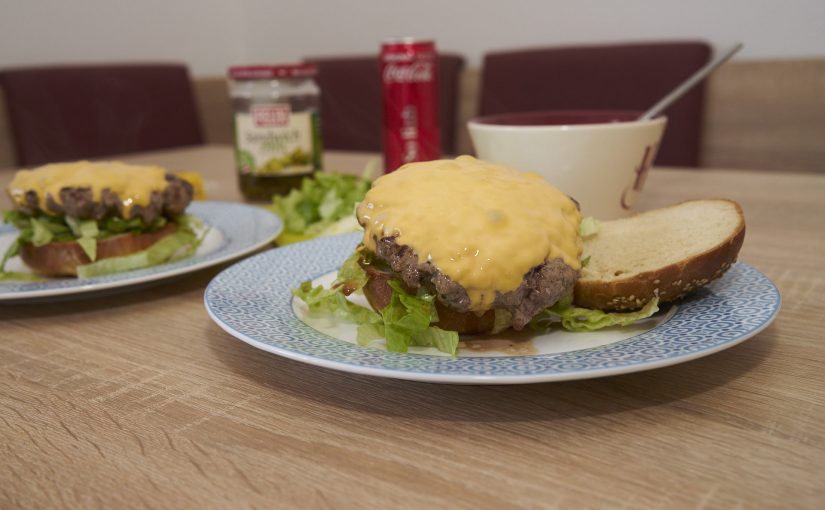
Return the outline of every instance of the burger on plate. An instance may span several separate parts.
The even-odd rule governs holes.
[[[48,164],[31,170],[18,170],[7,189],[15,209],[4,212],[4,220],[19,228],[19,235],[6,252],[0,270],[11,257],[19,255],[24,263],[36,273],[43,276],[92,276],[150,266],[193,252],[199,242],[194,219],[183,214],[193,197],[193,188],[190,183],[158,166],[140,166],[114,162],[80,162]]]
[[[389,351],[405,352],[409,346],[429,346],[456,355],[460,335],[496,333],[509,329],[548,332],[557,326],[573,331],[589,331],[632,324],[657,312],[659,303],[677,300],[723,274],[735,261],[744,236],[744,216],[739,205],[729,200],[696,200],[601,224],[592,218],[582,218],[577,202],[536,174],[463,156],[453,159],[408,164],[377,179],[355,211],[359,223],[364,229],[362,242],[340,268],[335,281],[329,290],[306,281],[292,291],[314,312],[330,312],[358,323],[357,340],[362,346],[383,338]],[[372,311],[343,297],[362,290]]]
[[[582,238],[580,231],[582,220],[577,203],[536,174],[463,156],[453,159],[408,164],[376,180],[355,212],[364,230],[362,242],[339,269],[337,278],[329,290],[306,281],[292,292],[307,304],[311,312],[330,312],[358,323],[357,343],[364,345],[383,338],[389,351],[404,352],[411,346],[435,347],[455,356],[460,335],[475,335],[511,329],[521,330],[552,310],[557,318],[576,309],[576,317],[569,316],[571,329],[586,329],[591,313],[571,307],[572,294],[581,270]],[[643,311],[617,315],[614,324],[622,324],[656,312],[655,302]],[[362,290],[373,310],[365,309],[342,297]]]
[[[463,334],[488,332],[495,327],[497,311],[514,330],[521,330],[534,316],[572,293],[581,267],[582,241],[578,233],[581,217],[576,203],[537,174],[524,172],[463,156],[453,160],[435,161],[410,165],[377,180],[357,209],[357,219],[364,228],[363,247],[360,260],[369,277],[364,292],[374,308],[381,311],[391,300],[390,281],[395,280],[408,294],[423,292],[433,295],[438,318],[434,325]]]

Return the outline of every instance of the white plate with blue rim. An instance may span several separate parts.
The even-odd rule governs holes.
[[[211,201],[196,201],[191,203],[186,212],[200,218],[209,229],[195,254],[191,257],[147,268],[85,279],[71,278],[50,278],[35,282],[19,281],[0,282],[0,303],[37,299],[50,299],[81,296],[154,282],[193,272],[246,255],[272,242],[280,233],[283,227],[281,220],[274,214],[260,207],[238,203]],[[17,236],[17,231],[13,226],[0,226],[0,254],[4,253]],[[31,272],[17,256],[6,264],[6,271]]]
[[[777,315],[782,300],[775,286],[763,273],[744,263],[737,263],[722,277],[677,304],[668,306],[652,317],[626,328],[608,328],[598,332],[576,333],[557,330],[531,336],[525,333],[484,340],[462,339],[457,358],[426,348],[411,348],[409,353],[387,352],[380,344],[362,348],[355,343],[355,326],[343,320],[310,315],[304,303],[291,295],[291,290],[307,279],[319,284],[331,282],[339,265],[350,255],[360,240],[359,233],[317,239],[265,252],[241,261],[218,274],[206,288],[204,300],[209,315],[225,331],[252,346],[274,354],[309,364],[357,374],[428,382],[466,384],[515,384],[593,378],[647,370],[685,362],[729,348],[757,334],[768,326]]]

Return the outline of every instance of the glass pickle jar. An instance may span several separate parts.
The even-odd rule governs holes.
[[[287,64],[289,65],[233,67],[229,69],[230,91],[234,114],[235,157],[241,191],[248,200],[270,200],[274,194],[285,194],[300,185],[302,178],[320,169],[322,148],[319,115],[320,91],[314,80],[316,66],[309,64]]]

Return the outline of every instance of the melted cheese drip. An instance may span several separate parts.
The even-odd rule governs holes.
[[[123,205],[123,217],[128,218],[132,207],[136,205],[148,206],[152,191],[161,191],[167,187],[166,170],[158,166],[142,166],[130,165],[120,162],[96,162],[81,161],[70,163],[58,163],[45,165],[31,170],[21,170],[16,173],[8,188],[9,194],[14,202],[19,205],[25,205],[25,192],[34,191],[38,194],[39,206],[42,211],[47,212],[47,196],[56,203],[62,205],[60,190],[65,187],[91,188],[94,201],[99,202],[105,188],[117,194]]]
[[[469,156],[462,156],[457,159],[408,164],[376,180],[357,210],[358,219],[365,229],[363,242],[368,249],[375,251],[376,239],[397,234],[396,243],[414,248],[421,262],[429,260],[440,270],[467,290],[473,311],[480,312],[489,309],[497,294],[516,290],[529,270],[547,260],[559,257],[572,268],[579,269],[582,244],[578,231],[581,216],[574,202],[540,176],[477,160]]]

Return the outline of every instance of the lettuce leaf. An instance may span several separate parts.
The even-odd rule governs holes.
[[[135,217],[127,220],[117,217],[111,217],[98,222],[100,233],[99,237],[103,238],[128,232],[136,232],[155,231],[164,227],[168,222],[167,218],[163,216],[158,216],[151,224],[145,225],[141,217]]]
[[[366,273],[360,265],[359,260],[361,256],[360,250],[355,250],[344,262],[339,269],[337,277],[332,286],[333,289],[340,289],[344,294],[348,295],[353,292],[360,291],[366,285],[368,278]]]
[[[45,223],[36,218],[32,218],[30,222],[32,227],[32,233],[31,242],[35,247],[40,247],[50,243],[54,239],[54,235]]]
[[[490,333],[493,334],[497,334],[510,328],[512,324],[512,314],[509,310],[503,309],[494,309],[494,323],[493,328]]]
[[[434,295],[423,292],[416,296],[406,293],[398,281],[390,280],[389,284],[393,291],[390,302],[381,312],[383,319],[388,352],[407,352],[409,345],[419,345],[414,342],[414,338],[423,334],[433,320],[437,320],[434,303]]]
[[[585,217],[580,221],[578,232],[580,237],[585,238],[597,235],[601,231],[601,226],[600,222],[593,217]]]
[[[200,219],[192,215],[184,214],[175,218],[178,227],[176,232],[161,239],[144,250],[125,256],[105,258],[89,264],[77,267],[78,278],[86,278],[148,267],[178,260],[192,256],[200,245],[209,230]]]
[[[35,282],[44,280],[44,278],[32,273],[16,272],[8,271],[0,271],[0,282],[17,281],[28,281]]]
[[[305,281],[297,288],[292,290],[293,295],[304,301],[307,305],[311,313],[324,313],[360,324],[377,323],[381,322],[381,316],[372,310],[358,305],[347,300],[345,295],[339,289],[328,289],[321,286],[313,287],[311,281]]]
[[[291,293],[306,303],[311,313],[324,313],[353,322],[358,325],[356,340],[359,345],[366,346],[376,340],[385,339],[387,350],[391,352],[407,352],[410,346],[434,347],[443,352],[456,356],[458,347],[459,337],[456,332],[443,330],[430,324],[438,319],[434,303],[435,295],[423,291],[415,295],[408,294],[399,282],[392,280],[388,283],[392,289],[390,303],[379,313],[351,302],[346,297],[342,291],[344,287],[351,289],[350,283],[355,282],[355,287],[360,290],[366,282],[366,274],[357,262],[359,254],[357,252],[343,264],[335,283],[328,289],[321,286],[314,286],[307,280]]]
[[[30,273],[6,271],[5,268],[6,263],[12,258],[18,255],[22,246],[21,236],[18,236],[9,246],[0,261],[0,282],[15,281],[41,281],[44,279],[37,275]]]
[[[531,328],[538,331],[547,331],[556,323],[560,323],[563,328],[569,331],[580,332],[593,331],[612,326],[626,326],[651,316],[657,312],[659,299],[655,297],[640,310],[629,312],[606,312],[599,310],[576,307],[572,306],[572,296],[558,302],[535,317],[530,324]]]
[[[168,223],[167,218],[160,216],[149,225],[145,225],[140,216],[127,220],[113,217],[98,221],[94,220],[78,220],[74,218],[62,215],[53,215],[39,212],[34,215],[29,215],[17,210],[8,210],[3,212],[3,221],[16,227],[19,231],[19,237],[22,241],[34,244],[35,234],[40,242],[51,234],[51,241],[70,241],[85,237],[92,237],[100,239],[127,232],[149,232],[158,230]]]
[[[440,351],[450,354],[455,357],[457,354],[459,339],[458,333],[454,331],[444,330],[436,326],[431,326],[412,337],[412,344],[417,346],[426,347],[435,347]]]
[[[81,237],[76,240],[90,260],[90,261],[94,262],[97,258],[97,239],[90,237]]]
[[[385,334],[383,322],[378,322],[376,323],[364,323],[358,325],[357,332],[356,341],[359,346],[365,347],[374,341],[384,338]]]
[[[97,220],[80,220],[66,215],[65,220],[68,226],[71,228],[72,232],[77,238],[76,240],[91,261],[95,261],[97,257],[97,239],[100,233]]]
[[[0,274],[5,274],[5,266],[8,260],[18,255],[22,246],[22,242],[19,236],[10,244],[3,256],[2,260],[0,260]]]
[[[280,245],[301,241],[328,234],[358,231],[360,227],[353,219],[353,209],[363,198],[372,183],[368,176],[371,170],[362,177],[320,172],[316,173],[311,177],[304,178],[300,188],[293,189],[287,196],[274,196],[272,204],[269,209],[280,217],[284,223],[284,231],[275,242]]]
[[[182,229],[161,239],[146,249],[129,255],[106,258],[85,265],[77,266],[77,273],[79,278],[87,278],[148,267],[185,257],[193,251],[192,247],[198,243],[198,237],[193,233]]]

